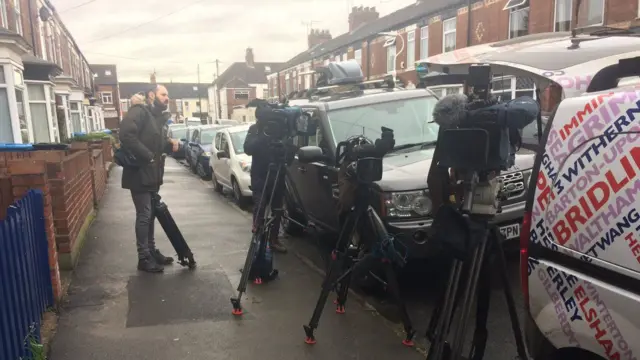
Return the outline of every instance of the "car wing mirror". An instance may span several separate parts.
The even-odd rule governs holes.
[[[180,141],[182,142],[186,142],[187,141],[186,138],[181,138]]]
[[[327,156],[324,155],[322,149],[316,146],[304,146],[299,149],[297,153],[298,159],[301,163],[309,164],[308,163],[324,161],[326,160]]]
[[[218,151],[217,151],[216,155],[218,159],[228,158],[229,157],[225,150],[220,150]]]

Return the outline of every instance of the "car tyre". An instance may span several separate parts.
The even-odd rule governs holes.
[[[214,188],[215,191],[221,194],[223,193],[223,187],[218,181],[212,168],[211,170],[212,176],[211,176]]]
[[[246,197],[242,195],[242,192],[238,183],[236,179],[232,177],[232,186],[233,198],[237,205],[242,207],[246,205],[247,203],[247,199]]]
[[[293,222],[287,218],[291,218],[300,223],[304,224],[305,222],[302,218],[297,212],[293,210],[289,210],[290,206],[289,203],[286,199],[283,203],[283,216],[281,220],[281,226],[282,230],[289,235],[294,236],[301,236],[304,232],[304,228]]]
[[[205,167],[202,162],[203,161],[199,161],[197,167],[198,175],[204,180],[208,180],[210,179],[210,175],[205,171]]]
[[[190,170],[193,172],[191,173],[197,174],[197,165],[198,167],[197,161],[191,161],[189,162]]]

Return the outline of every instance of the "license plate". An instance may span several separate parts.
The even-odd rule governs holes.
[[[512,225],[504,226],[500,227],[499,229],[501,233],[506,239],[507,240],[515,239],[519,238],[520,234],[520,224],[510,224]]]

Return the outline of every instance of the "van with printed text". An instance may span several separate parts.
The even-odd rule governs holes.
[[[640,357],[640,222],[640,81],[640,38],[633,36],[625,41],[637,41],[634,50],[614,61],[605,57],[601,59],[601,70],[596,72],[582,95],[564,99],[551,115],[546,125],[534,167],[522,226],[521,249],[522,286],[526,309],[525,329],[528,348],[532,359],[636,359]],[[613,41],[602,47],[608,52],[617,45]],[[579,48],[590,43],[574,41]]]

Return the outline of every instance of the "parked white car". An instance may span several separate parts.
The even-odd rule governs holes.
[[[243,204],[249,201],[252,195],[250,174],[252,157],[244,153],[243,145],[250,125],[241,125],[232,127],[226,128],[217,133],[212,146],[212,155],[210,158],[210,164],[212,171],[212,181],[217,192],[222,192],[224,188],[233,192],[234,199],[238,204]]]

